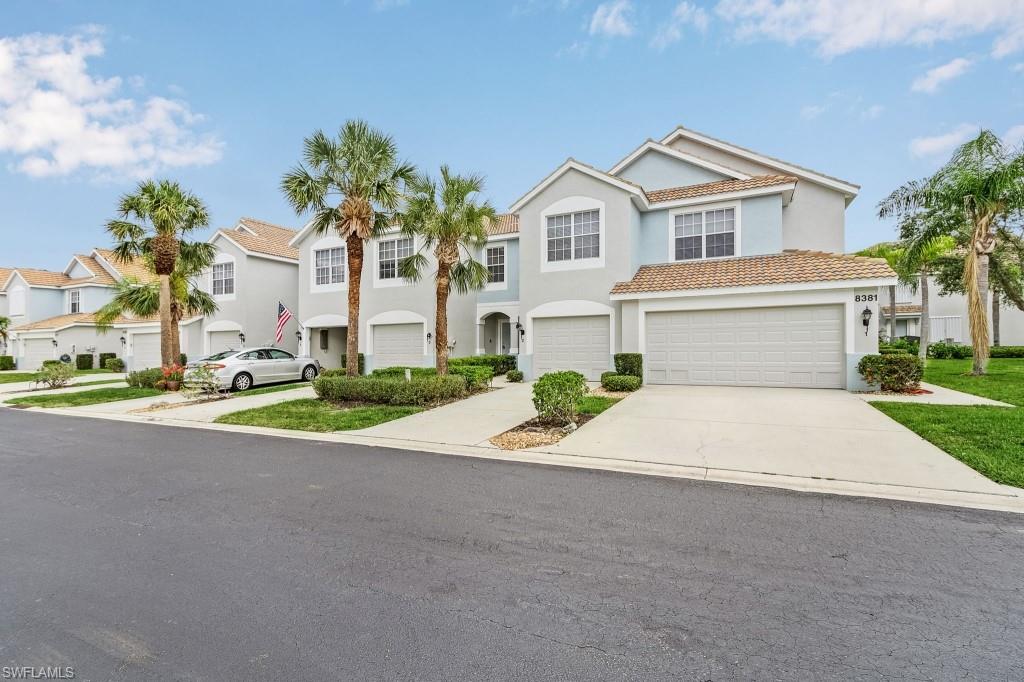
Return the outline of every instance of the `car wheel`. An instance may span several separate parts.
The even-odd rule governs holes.
[[[317,377],[317,371],[313,364],[305,367],[302,373],[302,377],[304,381],[311,382]]]
[[[240,373],[233,378],[232,387],[237,391],[245,391],[252,387],[253,379],[248,373]]]

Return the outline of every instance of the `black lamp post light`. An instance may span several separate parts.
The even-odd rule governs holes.
[[[863,325],[865,329],[865,335],[868,335],[868,332],[872,315],[872,311],[869,307],[865,307],[865,308],[861,315]]]

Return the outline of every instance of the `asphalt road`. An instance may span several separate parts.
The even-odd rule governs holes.
[[[449,457],[421,453],[55,416],[0,408],[0,665],[74,666],[77,679],[621,679],[1024,679],[1024,518],[1007,514]]]

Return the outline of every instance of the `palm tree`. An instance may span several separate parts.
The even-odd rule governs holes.
[[[954,238],[948,235],[934,238],[922,243],[905,243],[903,247],[903,256],[898,272],[916,272],[918,276],[909,283],[914,292],[920,291],[922,299],[919,338],[919,356],[922,362],[927,361],[927,349],[930,342],[930,321],[929,280],[934,266],[940,259],[945,257],[957,247]]]
[[[161,360],[164,367],[176,363],[180,356],[180,338],[177,324],[174,319],[172,310],[173,300],[171,281],[181,249],[181,240],[184,235],[209,225],[208,210],[199,198],[183,189],[178,183],[167,180],[155,181],[149,180],[140,183],[133,194],[122,196],[118,210],[119,219],[108,221],[107,229],[118,243],[114,250],[116,257],[127,263],[141,256],[149,260],[157,277],[159,289],[158,303],[161,331]]]
[[[10,319],[5,316],[0,316],[0,345],[5,351],[9,342],[9,335]]]
[[[976,138],[963,144],[948,162],[932,176],[923,180],[910,182],[897,189],[879,204],[879,217],[903,216],[923,209],[961,215],[970,232],[967,255],[964,262],[963,280],[967,298],[974,358],[972,373],[978,375],[985,373],[989,352],[987,301],[989,286],[989,258],[997,244],[996,228],[999,221],[1024,211],[1024,150],[1007,151],[994,133],[984,129]],[[947,223],[939,220],[932,229],[938,235]]]
[[[889,266],[895,271],[902,282],[906,283],[910,281],[905,270],[901,269],[904,255],[903,250],[898,244],[890,242],[883,242],[857,252],[859,256],[885,259]],[[889,319],[889,342],[894,341],[896,333],[896,285],[889,285],[890,310]]]
[[[364,243],[393,225],[404,187],[415,176],[414,166],[398,160],[397,148],[391,138],[360,120],[345,122],[335,140],[318,130],[303,142],[303,162],[284,175],[280,187],[297,214],[312,213],[311,223],[317,235],[335,232],[346,241],[348,283],[347,374],[354,377],[357,373],[360,297]]]
[[[189,317],[213,315],[219,307],[212,296],[198,287],[195,280],[212,266],[216,253],[215,246],[204,242],[182,242],[174,271],[170,277],[172,325],[177,329],[181,321]],[[106,328],[112,325],[115,319],[127,313],[137,317],[149,317],[158,313],[160,306],[160,291],[159,280],[155,278],[144,280],[127,275],[116,284],[113,299],[98,311],[96,321],[99,328]],[[150,271],[155,270],[151,259],[144,255],[143,260]]]
[[[488,202],[478,203],[475,198],[483,189],[483,178],[477,175],[463,176],[452,174],[447,166],[441,166],[440,185],[425,174],[417,176],[411,184],[407,207],[400,217],[402,232],[409,236],[419,236],[423,246],[400,264],[400,275],[414,281],[418,281],[430,262],[425,252],[431,249],[437,265],[435,276],[436,311],[435,318],[435,336],[436,366],[438,374],[448,374],[448,356],[447,301],[452,288],[460,294],[484,288],[488,279],[487,267],[472,257],[487,242],[487,228],[496,215],[495,210]]]

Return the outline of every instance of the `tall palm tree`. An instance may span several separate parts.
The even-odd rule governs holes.
[[[351,120],[342,125],[336,140],[318,130],[303,142],[303,162],[284,175],[281,182],[281,189],[297,214],[312,213],[311,223],[317,235],[335,232],[345,240],[348,278],[347,374],[354,377],[358,372],[358,352],[360,291],[363,262],[364,243],[393,225],[404,187],[415,176],[414,166],[398,160],[397,147],[391,138],[360,120]]]
[[[209,222],[209,214],[202,201],[175,182],[167,180],[155,181],[150,180],[139,183],[135,192],[121,197],[118,209],[119,218],[107,222],[107,229],[117,242],[114,252],[119,259],[126,262],[141,257],[150,259],[159,284],[158,308],[161,330],[161,363],[166,366],[176,363],[180,355],[180,335],[172,310],[173,299],[171,280],[179,255],[182,237],[195,230],[206,227]]]
[[[930,342],[930,299],[929,282],[934,266],[940,259],[945,257],[957,247],[953,237],[947,235],[933,238],[923,243],[904,244],[902,261],[899,268],[899,272],[917,272],[917,279],[910,282],[911,289],[916,292],[920,291],[922,303],[921,308],[919,339],[919,357],[923,363],[927,358],[927,349]]]
[[[176,329],[182,320],[190,317],[212,315],[217,311],[218,306],[213,296],[199,288],[196,281],[213,263],[216,253],[215,246],[205,242],[182,242],[174,271],[170,277],[172,323]],[[97,312],[97,324],[101,329],[111,326],[115,319],[127,313],[137,317],[148,317],[158,313],[160,305],[160,290],[159,281],[156,277],[144,280],[128,275],[116,284],[113,298]],[[144,255],[143,259],[149,271],[155,271],[152,259]]]
[[[899,216],[925,209],[960,214],[970,231],[967,256],[964,263],[963,278],[967,299],[974,358],[972,374],[985,374],[989,352],[987,301],[989,286],[989,257],[997,245],[996,227],[999,221],[1024,210],[1024,150],[1007,151],[994,133],[984,129],[978,137],[960,146],[951,159],[930,178],[910,182],[897,189],[879,204],[879,217]],[[933,229],[940,231],[944,223],[937,223]]]
[[[903,250],[898,244],[890,242],[883,242],[857,252],[859,256],[885,259],[888,264],[897,274],[902,282],[907,283],[908,279],[905,271],[901,269],[904,255]],[[896,285],[890,285],[888,289],[889,297],[889,338],[890,342],[895,339],[896,331]]]
[[[425,174],[418,175],[411,184],[407,206],[400,217],[402,232],[409,236],[419,236],[422,246],[418,251],[400,264],[400,275],[417,282],[430,262],[425,252],[431,250],[437,265],[435,275],[436,312],[435,317],[435,335],[436,367],[439,374],[448,374],[448,356],[447,302],[452,289],[461,294],[484,288],[488,279],[488,269],[472,256],[487,242],[487,227],[495,218],[495,210],[488,202],[478,203],[477,198],[483,187],[483,178],[476,175],[462,176],[451,173],[447,166],[441,166],[440,185]]]

